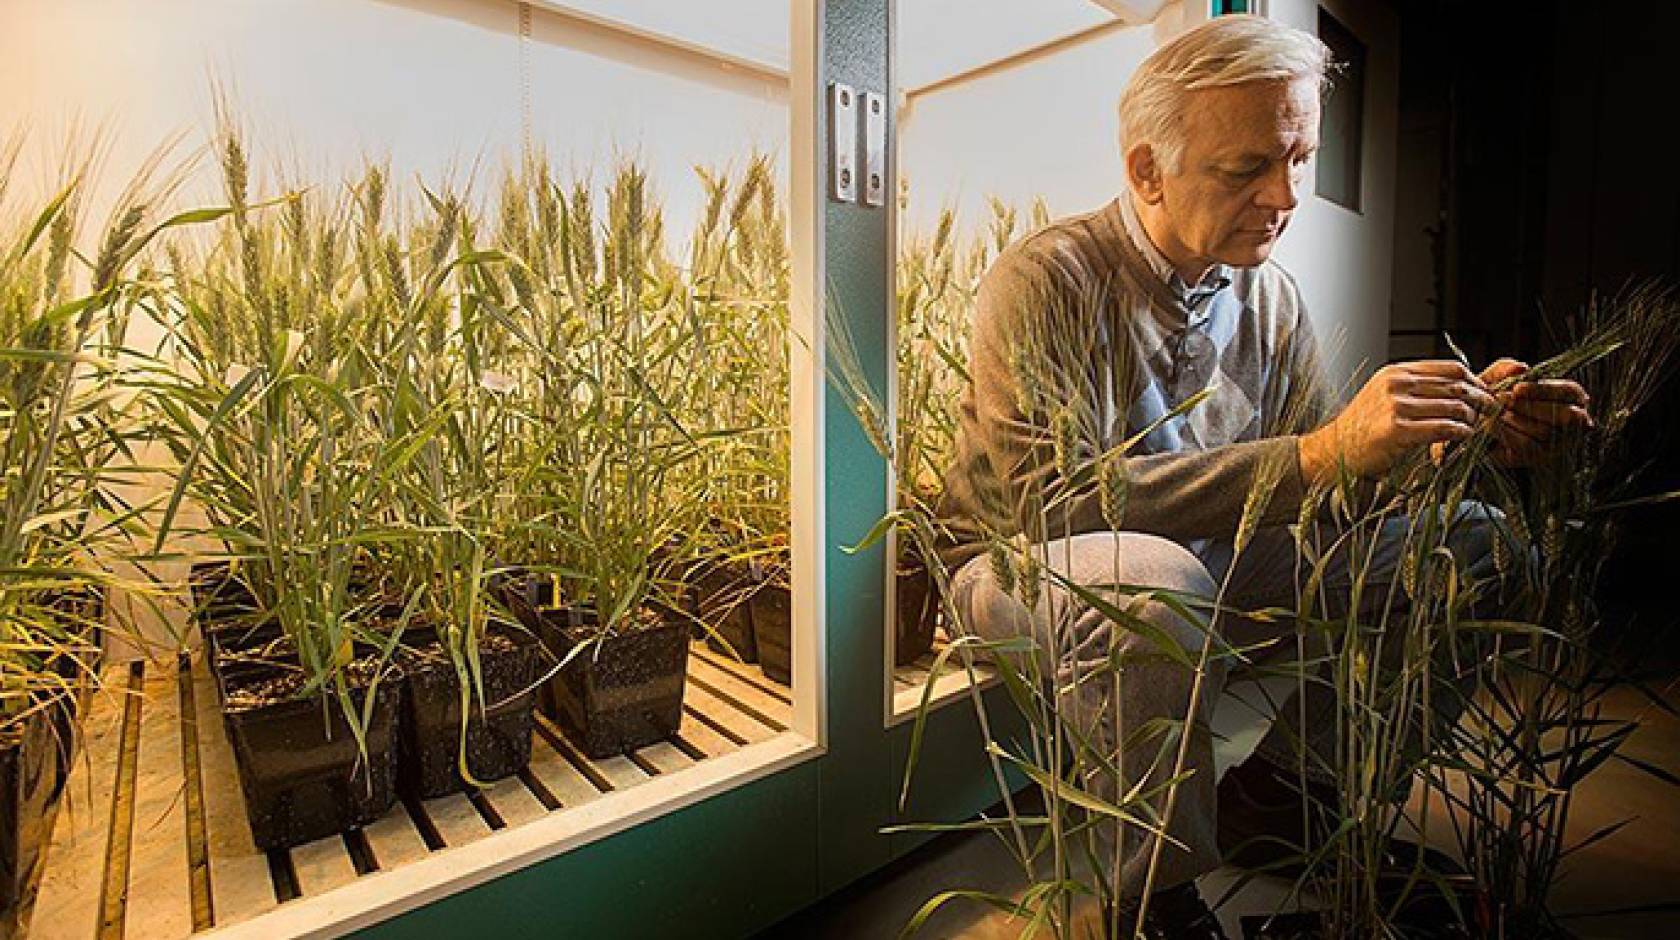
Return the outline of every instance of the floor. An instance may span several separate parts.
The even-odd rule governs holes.
[[[1569,822],[1571,844],[1622,819],[1635,820],[1613,836],[1592,844],[1566,862],[1556,893],[1556,909],[1567,916],[1566,924],[1584,940],[1654,940],[1680,936],[1680,790],[1620,762],[1613,761],[1601,767],[1580,789]],[[1008,853],[992,835],[960,834],[942,837],[887,868],[762,934],[758,940],[853,940],[896,937],[927,899],[950,888],[972,888],[1016,896],[1024,885]],[[1623,747],[1627,755],[1670,768],[1680,765],[1680,719],[1633,692],[1615,697],[1609,710],[1616,717],[1640,716],[1643,725]],[[918,937],[999,940],[1021,936],[1023,923],[979,904],[956,902],[941,908]],[[1262,900],[1251,889],[1220,912],[1231,938],[1238,938],[1237,916],[1262,911],[1254,906]],[[1216,897],[1239,873],[1226,868],[1201,880],[1204,897]],[[1666,698],[1680,703],[1679,685]]]

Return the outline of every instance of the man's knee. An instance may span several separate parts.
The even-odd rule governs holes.
[[[1069,540],[1066,575],[1095,596],[1104,599],[1127,618],[1135,618],[1187,649],[1198,650],[1206,637],[1205,602],[1212,600],[1218,588],[1204,564],[1186,547],[1169,539],[1142,533],[1092,532]],[[1099,622],[1111,621],[1112,615],[1099,610]],[[1159,591],[1155,599],[1145,596]]]

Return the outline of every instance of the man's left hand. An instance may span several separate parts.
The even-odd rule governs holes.
[[[1538,461],[1547,451],[1552,440],[1561,429],[1594,426],[1589,412],[1590,396],[1579,383],[1567,380],[1542,380],[1538,381],[1519,381],[1495,393],[1495,398],[1503,407],[1498,416],[1495,430],[1496,443],[1490,455],[1501,465],[1513,467],[1530,465]],[[1521,376],[1529,370],[1527,364],[1504,357],[1479,374],[1482,381],[1490,388]]]

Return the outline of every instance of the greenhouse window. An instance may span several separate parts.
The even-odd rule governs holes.
[[[0,538],[7,708],[0,725],[30,765],[22,871],[40,875],[0,912],[32,938],[182,938],[205,931],[258,937],[351,932],[821,756],[821,442],[816,416],[825,381],[817,362],[815,97],[814,26],[805,4],[739,0],[753,16],[749,33],[682,34],[693,21],[648,3],[615,20],[598,3],[460,4],[424,10],[363,0],[307,4],[283,18],[248,4],[181,1],[123,12],[23,3],[0,13],[0,58],[20,62],[0,126],[58,127],[78,114],[124,113],[125,121],[79,155],[51,132],[0,141],[0,252],[17,259],[0,277],[22,318],[0,317],[0,376],[16,361],[40,361],[68,419],[46,428],[0,407],[0,451],[54,454],[26,524]],[[146,136],[185,127],[196,162]],[[14,673],[41,709],[11,710]],[[140,86],[180,90],[131,99]]]

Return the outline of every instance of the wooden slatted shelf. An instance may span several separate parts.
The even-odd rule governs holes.
[[[931,706],[936,707],[964,694],[969,688],[968,676],[959,657],[952,656],[935,677],[934,673],[939,656],[949,646],[942,627],[937,630],[931,649],[913,662],[893,669],[892,708],[894,720],[912,719],[921,706],[924,690],[931,682],[934,686]],[[697,643],[694,648],[695,658],[708,666],[728,673],[736,680],[791,707],[791,693],[788,687],[766,677],[754,666],[742,663]],[[691,696],[696,684],[705,689],[712,674],[710,669],[691,667]],[[995,681],[995,671],[983,663],[976,663],[976,677],[983,688]]]
[[[476,792],[421,802],[405,800],[364,829],[265,855],[253,846],[232,756],[203,661],[196,656],[189,668],[146,662],[114,666],[84,714],[85,752],[76,764],[43,861],[41,882],[28,920],[30,939],[168,940],[244,921],[301,898],[313,898],[377,872],[387,871],[549,816],[773,738],[792,723],[791,694],[752,668],[695,646],[682,725],[675,738],[620,757],[594,761],[573,748],[550,721],[539,716],[531,763],[523,773]]]
[[[912,663],[895,668],[893,673],[892,710],[894,719],[903,720],[914,718],[921,706],[925,689],[930,683],[934,687],[929,707],[937,707],[965,693],[970,686],[969,677],[959,656],[954,655],[948,659],[936,677],[934,673],[938,657],[949,646],[942,629],[936,633],[932,648]],[[975,669],[976,677],[983,688],[995,679],[994,671],[982,663],[977,663]]]

